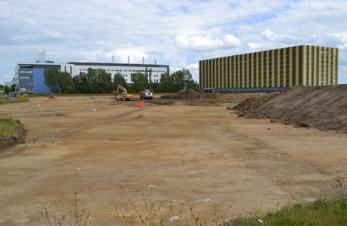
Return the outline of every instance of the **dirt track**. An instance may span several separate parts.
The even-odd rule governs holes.
[[[151,200],[168,200],[174,207],[174,214],[179,215],[179,206],[193,207],[198,214],[209,212],[211,206],[218,204],[217,208],[222,215],[234,217],[248,212],[257,213],[275,209],[286,203],[305,200],[336,193],[330,186],[334,186],[338,177],[347,178],[347,135],[271,123],[267,120],[238,118],[223,106],[163,106],[151,105],[141,108],[114,103],[111,97],[96,97],[94,100],[88,97],[61,97],[54,99],[40,98],[32,98],[28,103],[0,105],[0,115],[9,115],[21,120],[27,129],[27,142],[0,153],[0,225],[43,225],[40,213],[45,206],[53,213],[67,213],[72,207],[73,194],[78,193],[81,207],[88,209],[91,215],[91,221],[97,225],[117,225],[113,217],[117,209],[124,209],[130,200],[139,205],[144,204],[143,195],[151,193]]]

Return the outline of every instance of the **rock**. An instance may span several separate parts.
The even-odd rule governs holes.
[[[179,217],[177,216],[171,216],[169,219],[170,222],[174,222],[178,221]]]

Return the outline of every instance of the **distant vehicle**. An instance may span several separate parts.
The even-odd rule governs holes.
[[[153,91],[149,89],[146,89],[142,91],[138,94],[140,95],[140,99],[144,100],[149,99],[153,99]]]

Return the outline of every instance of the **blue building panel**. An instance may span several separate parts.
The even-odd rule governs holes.
[[[34,82],[33,91],[35,93],[51,93],[51,89],[45,84],[45,80],[44,75],[45,69],[43,68],[33,68],[33,84]]]

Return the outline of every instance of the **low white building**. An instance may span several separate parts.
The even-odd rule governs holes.
[[[121,74],[124,78],[127,83],[132,83],[134,79],[136,73],[143,73],[148,75],[148,80],[154,83],[160,83],[161,76],[165,74],[169,74],[169,65],[146,64],[114,63],[109,63],[87,62],[70,62],[65,64],[61,64],[61,71],[70,73],[72,76],[81,75],[87,74],[89,68],[96,69],[103,69],[113,77],[116,74]]]

